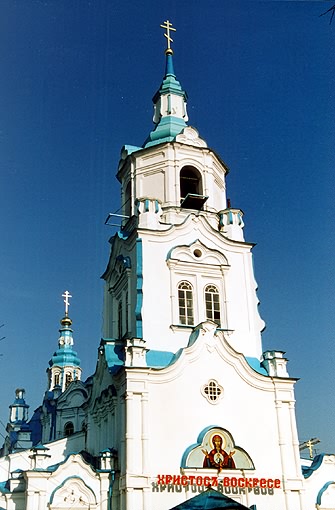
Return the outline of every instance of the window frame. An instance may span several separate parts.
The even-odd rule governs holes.
[[[195,326],[194,301],[194,289],[191,283],[187,280],[183,280],[178,283],[177,289],[178,295],[178,310],[179,324],[186,326]],[[181,306],[181,300],[183,300],[184,306]],[[184,314],[181,313],[181,309],[185,310]],[[182,317],[184,317],[184,321],[183,323]],[[191,301],[190,305],[187,304]],[[181,292],[183,294],[181,297]]]
[[[64,428],[64,437],[66,437],[70,436],[74,434],[74,425],[72,421],[69,421],[65,423]],[[70,431],[68,430],[69,428],[70,426]]]
[[[228,309],[226,297],[226,277],[230,267],[227,259],[224,254],[212,248],[209,248],[200,241],[197,240],[189,245],[180,245],[173,248],[170,253],[167,259],[167,265],[169,269],[170,275],[171,317],[171,329],[186,328],[191,328],[207,320],[204,298],[204,290],[208,285],[212,284],[218,289],[220,298],[220,329],[228,329]],[[178,286],[182,281],[187,281],[192,285],[193,289],[194,326],[180,324],[179,317]]]
[[[53,377],[53,386],[60,386],[60,380],[61,374],[58,370],[57,372],[54,372]]]
[[[220,295],[220,290],[216,285],[212,283],[208,283],[204,288],[204,300],[205,312],[206,320],[210,320],[215,323],[216,323],[219,328],[221,328],[222,320],[221,304]],[[211,292],[207,289],[211,288],[215,289],[215,292]],[[214,299],[214,296],[217,296],[217,300]],[[218,318],[214,316],[218,313]],[[210,296],[210,300],[207,299],[208,296]]]
[[[73,378],[72,373],[67,371],[65,374],[65,389],[73,382]]]

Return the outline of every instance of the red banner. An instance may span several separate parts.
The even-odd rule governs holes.
[[[219,483],[223,485],[223,487],[234,487],[252,489],[257,487],[259,488],[276,489],[281,487],[281,483],[280,479],[248,477],[230,477],[226,476],[219,480],[217,476],[171,475],[157,475],[157,485],[166,485],[195,486],[217,487]]]

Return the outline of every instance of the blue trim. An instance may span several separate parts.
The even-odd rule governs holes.
[[[327,490],[329,486],[335,483],[334,481],[330,481],[326,483],[325,483],[323,487],[322,487],[318,493],[317,497],[316,502],[317,505],[321,505],[321,501],[323,493]]]
[[[15,399],[13,403],[10,407],[19,406],[25,407],[29,407],[30,406],[26,404],[24,399]]]
[[[115,343],[111,344],[106,344],[104,347],[104,353],[107,365],[110,371],[116,371],[119,367],[124,365],[124,342],[119,342],[115,341]]]
[[[190,335],[187,347],[189,347],[193,345],[197,340],[199,336],[200,332],[200,328],[196,328],[198,329],[193,330],[191,334]]]
[[[124,151],[128,152],[127,153],[126,157],[134,152],[141,150],[142,148],[137,146],[129,145],[124,145],[121,150],[121,154]],[[123,159],[125,159],[124,157]]]
[[[173,58],[171,54],[167,54],[166,57],[166,66],[165,75],[171,75],[175,77],[173,62]]]
[[[45,446],[40,442],[31,449],[34,451],[48,451],[51,449]]]
[[[309,466],[302,466],[302,473],[305,479],[310,477],[321,465],[325,454],[323,453],[318,455],[313,459],[313,460],[312,464]]]
[[[174,353],[166,351],[150,350],[146,353],[146,358],[148,367],[156,367],[163,368],[169,365],[174,358]]]
[[[175,140],[176,136],[180,134],[184,129],[187,125],[184,120],[174,116],[170,115],[171,116],[162,117],[158,124],[156,126],[147,139],[144,144],[144,148],[150,147],[159,144],[163,142],[170,142]]]
[[[136,325],[136,337],[142,340],[143,336],[142,313],[143,297],[143,258],[142,239],[140,238],[136,240],[136,305],[135,309]]]
[[[72,349],[72,346],[65,346],[56,350],[52,358],[49,362],[49,367],[58,366],[62,367],[67,366],[80,367],[81,362],[77,355],[77,352]]]
[[[197,440],[197,446],[201,444],[204,438],[204,437],[210,430],[214,428],[218,428],[225,431],[226,432],[232,437],[230,433],[225,429],[221,428],[223,427],[219,425],[212,425],[205,427],[199,434]]]
[[[246,360],[250,367],[255,371],[260,374],[268,377],[269,375],[265,368],[264,367],[263,368],[259,359],[254,357],[245,357]]]
[[[8,487],[9,482],[7,481],[3,481],[5,482],[0,482],[0,492],[3,493],[9,493],[10,491]],[[0,509],[1,510],[2,510],[2,506]]]
[[[170,365],[174,364],[179,358],[184,350],[184,348],[180,348],[174,355],[170,363]]]

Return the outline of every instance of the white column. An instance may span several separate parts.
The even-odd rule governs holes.
[[[283,485],[285,500],[286,510],[301,510],[301,503],[302,499],[301,490],[301,475],[297,471],[296,447],[295,440],[296,433],[294,430],[295,418],[292,423],[292,411],[294,412],[293,392],[291,399],[283,400],[280,396],[280,389],[276,391],[276,407],[278,428],[279,442],[283,479]]]
[[[35,492],[35,490],[27,490],[26,510],[38,510],[39,508],[38,503],[38,493]]]
[[[143,491],[143,509],[146,510],[150,510],[152,509],[152,505],[151,492],[149,488],[145,488]]]
[[[44,491],[41,490],[39,496],[38,506],[38,510],[45,510],[46,507],[47,509],[46,500],[46,491],[42,490]]]
[[[121,399],[120,410],[120,421],[118,425],[118,430],[117,432],[121,438],[120,443],[120,450],[119,455],[120,467],[121,471],[120,476],[124,476],[126,472],[127,468],[126,463],[126,440],[125,436],[126,430],[126,403],[125,401],[126,397]]]
[[[300,459],[299,442],[297,431],[296,419],[295,412],[295,407],[294,402],[291,402],[290,405],[291,430],[292,436],[292,442],[294,450],[295,464],[295,468],[296,476],[300,478],[302,477],[301,472],[301,463]]]
[[[148,407],[148,392],[143,392],[141,397],[142,431],[141,437],[142,443],[142,474],[147,475],[149,474],[148,451],[149,447],[149,430]]]
[[[134,398],[133,392],[127,391],[125,396],[126,404],[126,435],[125,433],[126,439],[126,473],[134,473],[134,458],[135,454],[134,447],[134,424],[133,401],[133,396]]]
[[[276,403],[277,421],[278,427],[279,443],[281,455],[282,469],[283,475],[287,476],[290,470],[289,468],[292,461],[292,458],[288,442],[288,432],[290,432],[290,425],[289,416],[285,416],[287,409],[287,403],[283,403],[280,399],[276,399]]]

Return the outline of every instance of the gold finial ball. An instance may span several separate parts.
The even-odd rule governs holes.
[[[61,325],[64,326],[70,327],[72,325],[72,321],[67,315],[61,319],[60,322]]]
[[[169,48],[165,50],[165,54],[168,55],[173,55],[174,52],[173,52],[172,48]]]

